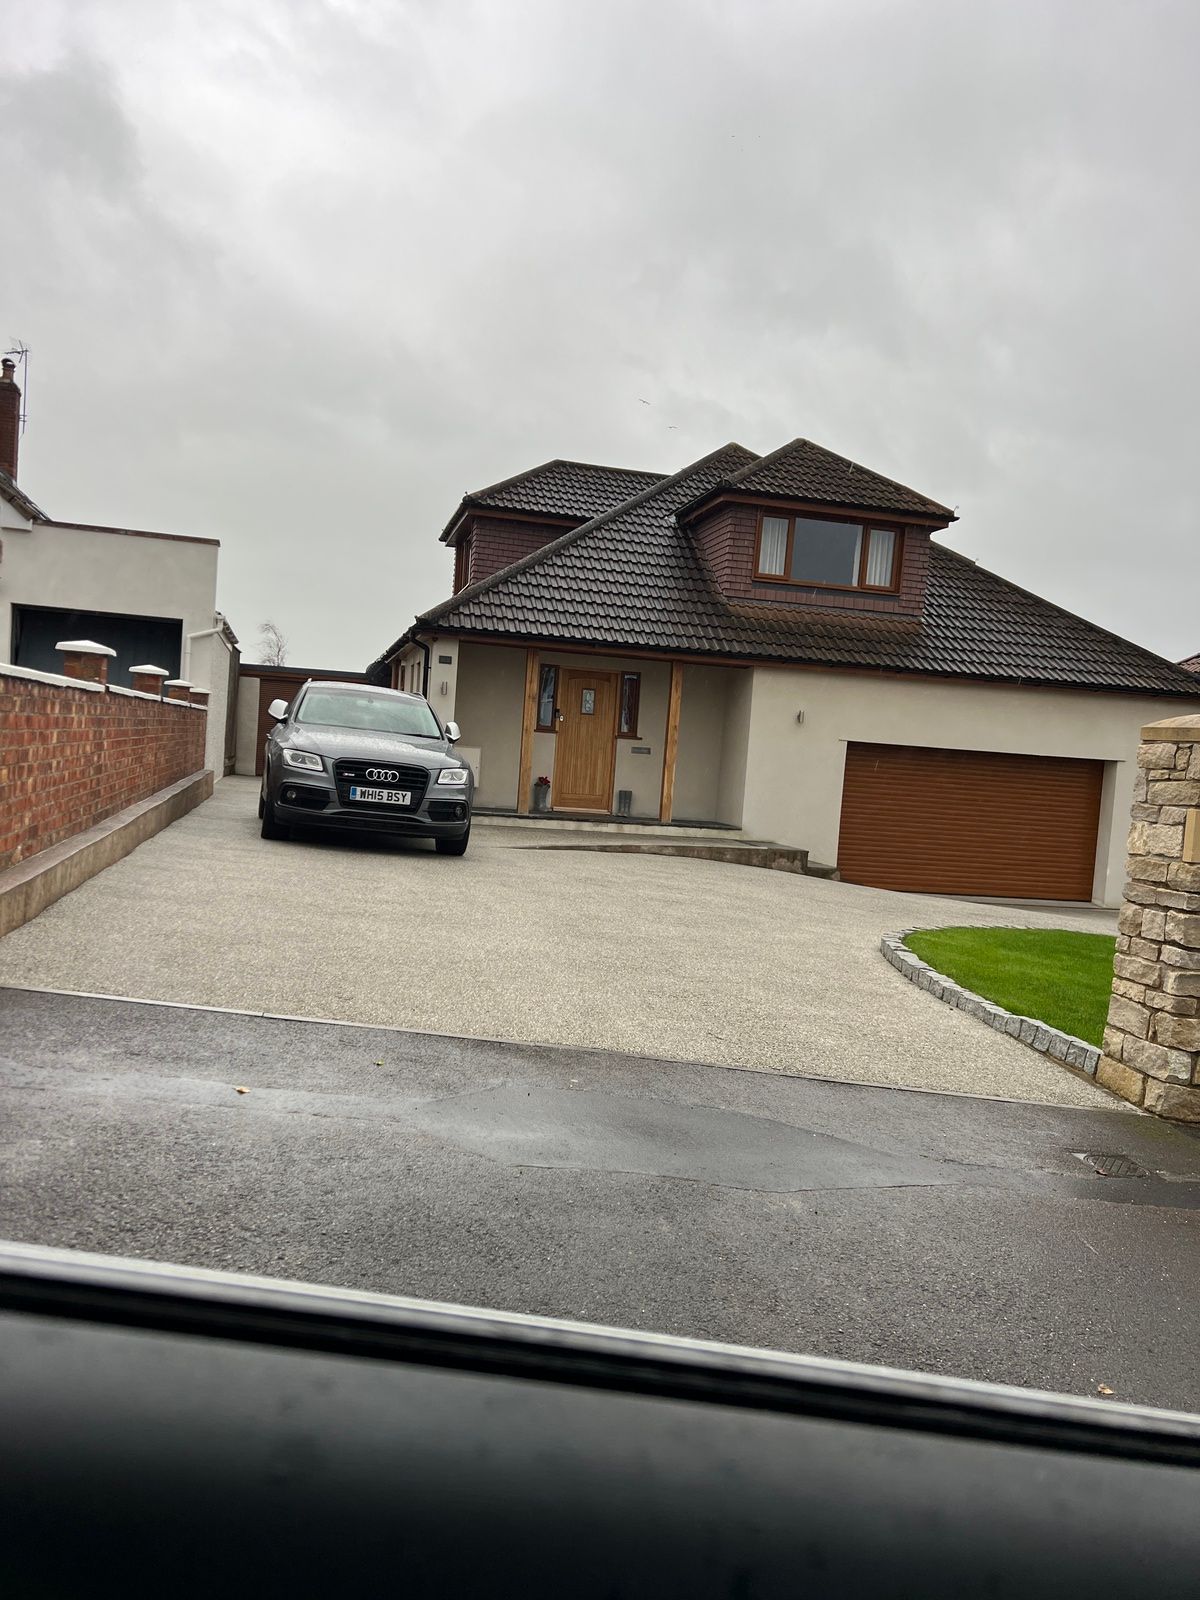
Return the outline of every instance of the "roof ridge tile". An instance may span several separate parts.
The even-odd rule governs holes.
[[[823,500],[819,472],[826,471],[834,464],[843,471],[843,482],[856,477],[866,488],[875,490],[875,504],[863,503],[862,509],[903,511],[955,519],[954,511],[897,480],[890,478],[804,437],[798,436],[730,477],[729,487],[750,487],[756,477],[770,476],[772,469],[800,453],[808,455],[808,481],[817,485],[817,493],[807,493],[803,476],[794,480],[793,488],[797,498],[808,498],[819,502]],[[854,496],[848,495],[830,495],[829,504],[855,504]],[[893,498],[888,495],[891,490],[899,491]]]
[[[665,474],[624,467],[611,467],[564,458],[554,458],[522,472],[465,494],[441,532],[442,541],[447,543],[464,518],[474,511],[496,510],[526,513],[535,519],[550,518],[572,521],[586,520],[626,500],[634,491],[665,478]]]
[[[563,466],[624,476],[634,476],[664,479],[668,474],[657,473],[650,470],[608,465],[571,458],[555,457],[510,477],[468,492],[465,498],[474,499],[528,480],[554,467]]]

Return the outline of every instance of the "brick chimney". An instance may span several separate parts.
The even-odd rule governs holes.
[[[0,469],[15,481],[17,474],[18,448],[20,431],[21,391],[14,378],[15,364],[11,358],[5,356],[0,364]]]

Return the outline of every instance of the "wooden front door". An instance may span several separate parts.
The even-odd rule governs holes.
[[[552,793],[552,805],[557,809],[611,811],[614,767],[617,701],[617,674],[559,669],[558,710],[561,716],[556,735]]]

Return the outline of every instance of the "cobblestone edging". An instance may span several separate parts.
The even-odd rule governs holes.
[[[905,977],[936,998],[976,1018],[1053,1059],[1090,1077],[1095,1077],[1102,1052],[1099,1048],[1035,1019],[1011,1013],[998,1005],[962,987],[921,960],[904,942],[908,934],[925,930],[911,928],[881,937],[880,952]]]

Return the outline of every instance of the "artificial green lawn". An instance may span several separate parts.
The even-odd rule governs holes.
[[[1032,1017],[1096,1045],[1101,1044],[1110,998],[1115,940],[1112,936],[1052,930],[953,927],[909,934],[904,942],[921,960],[967,989],[1015,1013]]]

